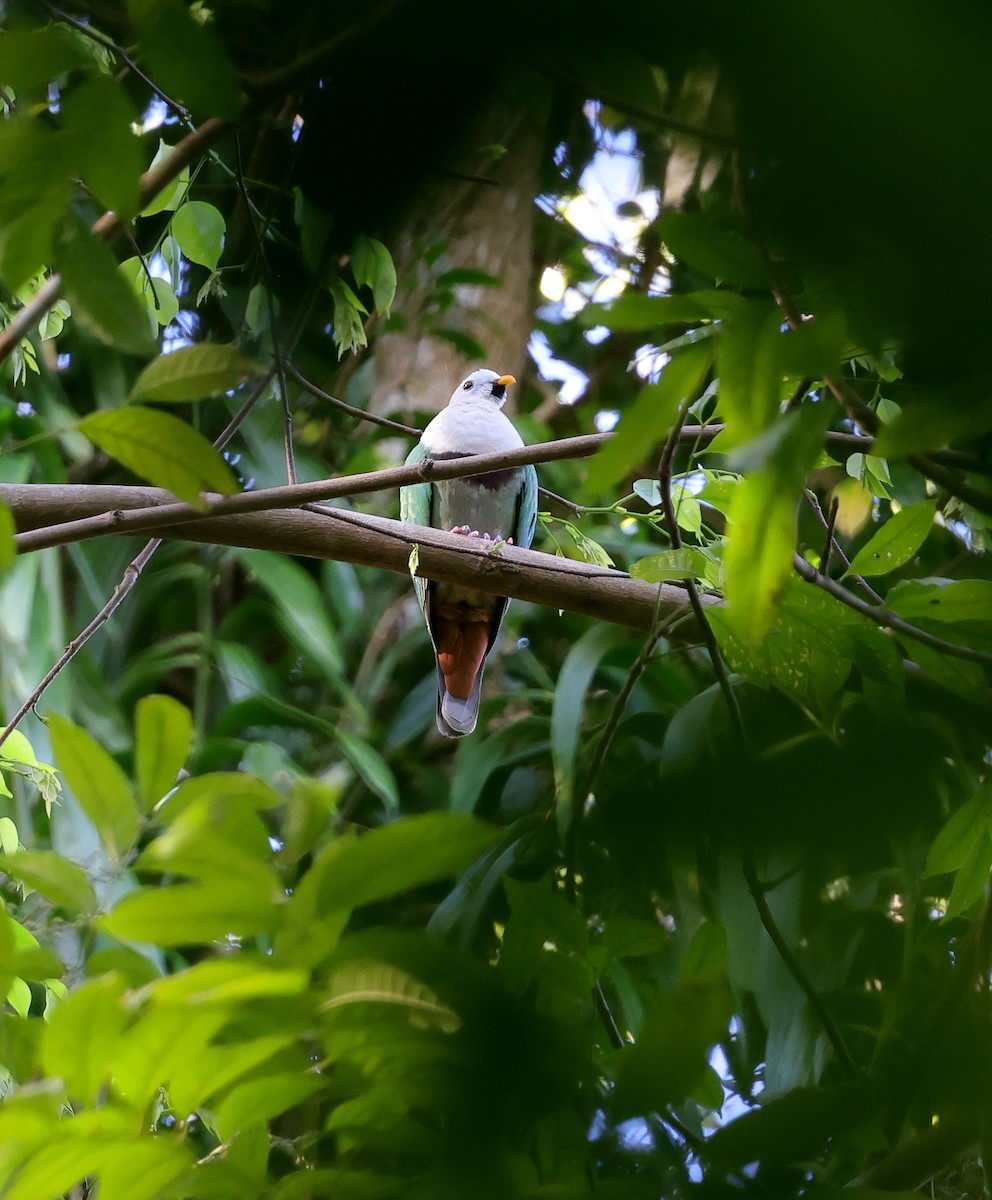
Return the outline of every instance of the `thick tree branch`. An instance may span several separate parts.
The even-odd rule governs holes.
[[[280,553],[353,562],[408,574],[411,549],[418,546],[419,576],[461,583],[494,594],[510,596],[645,631],[652,629],[656,614],[681,612],[685,602],[685,591],[673,585],[648,585],[622,572],[506,545],[497,551],[478,544],[479,540],[343,510],[332,510],[334,516],[293,510],[207,518],[155,529],[162,538],[273,550]],[[9,506],[19,530],[30,531],[66,515],[79,517],[109,509],[148,508],[171,499],[166,491],[148,488],[26,485],[0,485],[0,499]],[[672,630],[672,636],[688,641],[699,635],[695,625],[687,622]],[[718,603],[711,597],[703,597],[706,604]]]
[[[62,522],[36,532],[18,535],[17,546],[20,552],[32,551],[109,534],[154,530],[184,522],[200,521],[206,516],[245,514],[274,509],[289,508],[430,481],[453,479],[521,465],[588,456],[596,451],[610,434],[595,434],[549,442],[501,453],[468,457],[447,461],[425,460],[421,463],[315,482],[244,492],[231,497],[205,496],[205,508],[200,509],[175,501],[129,512],[116,511],[113,504],[87,509],[95,515],[73,521]]]

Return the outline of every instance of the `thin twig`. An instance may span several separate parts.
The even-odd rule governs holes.
[[[816,516],[823,529],[830,532],[829,544],[835,557],[841,562],[845,569],[850,568],[851,560],[840,545],[833,533],[833,525],[835,521],[829,523],[814,492],[809,489],[805,489],[804,494],[806,501]],[[861,575],[849,576],[851,582],[863,592],[871,602],[880,605],[884,605],[884,599]],[[826,574],[825,557],[822,561],[821,572]]]
[[[839,499],[834,495],[830,507],[829,516],[826,523],[824,547],[820,556],[820,569],[823,574],[828,573],[831,550],[835,543],[834,530],[839,510]]]
[[[157,85],[138,65],[125,49],[108,37],[85,22],[71,16],[45,0],[44,7],[55,19],[68,25],[116,56],[185,124],[191,124],[191,114],[182,104],[174,100]]]
[[[822,574],[799,554],[795,554],[793,561],[794,569],[803,579],[827,592],[855,611],[866,617],[876,625],[921,643],[950,657],[992,666],[992,654],[947,641],[913,625],[882,605],[868,603],[859,599],[836,581]]]
[[[157,538],[147,543],[126,569],[112,596],[85,628],[70,642],[59,658],[0,733],[0,745],[36,705],[46,690],[62,670],[78,653],[86,643],[113,615],[135,586],[146,564],[161,543]]]
[[[307,379],[291,361],[286,361],[286,374],[306,391],[313,396],[336,408],[362,420],[412,437],[421,437],[422,430],[365,411],[349,404],[329,394]]]

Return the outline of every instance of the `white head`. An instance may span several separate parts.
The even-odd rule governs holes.
[[[468,375],[458,386],[453,393],[449,402],[453,404],[463,401],[489,401],[499,408],[505,403],[507,386],[517,382],[512,375],[500,375],[489,369],[479,369]]]

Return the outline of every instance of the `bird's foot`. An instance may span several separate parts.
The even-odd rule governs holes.
[[[480,539],[486,542],[493,542],[499,540],[496,536],[484,531],[472,530],[470,526],[466,525],[460,525],[451,528],[450,532],[457,534]]]

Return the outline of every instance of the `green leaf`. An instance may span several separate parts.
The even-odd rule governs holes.
[[[700,579],[714,587],[719,585],[720,567],[706,553],[696,547],[683,547],[643,558],[632,564],[630,570],[631,576],[649,583],[657,583],[675,580]]]
[[[83,729],[57,714],[49,716],[49,728],[53,749],[59,768],[83,809],[94,825],[111,856],[120,857],[135,841],[138,829],[138,810],[129,780],[113,758]]]
[[[722,326],[718,361],[720,410],[727,424],[720,441],[723,447],[744,442],[764,432],[778,415],[784,376],[782,357],[784,348],[780,312],[771,301],[749,301],[747,307]]]
[[[676,257],[704,275],[719,282],[759,289],[769,288],[771,281],[765,259],[758,248],[738,231],[707,216],[669,210],[658,223],[661,238]]]
[[[236,73],[217,36],[178,0],[167,0],[150,6],[138,0],[130,0],[128,7],[135,25],[139,28],[141,56],[156,82],[172,99],[205,116],[234,120],[239,114],[242,104]]]
[[[98,411],[84,418],[79,425],[81,432],[138,476],[170,491],[179,498],[196,507],[202,506],[201,492],[216,492],[227,495],[238,492],[238,485],[230,469],[220,455],[202,435],[174,416],[148,408],[133,406],[122,409]]]
[[[578,319],[585,325],[603,325],[613,330],[637,332],[662,328],[671,325],[695,324],[712,318],[714,314],[704,299],[718,293],[702,293],[679,296],[647,296],[639,292],[627,291],[608,306],[590,305],[583,309]],[[740,298],[726,292],[729,303]]]
[[[190,172],[188,166],[183,168],[175,179],[167,185],[145,206],[140,215],[144,217],[151,216],[164,211],[175,211],[183,201],[190,186]],[[160,139],[156,153],[148,169],[152,170],[173,152],[174,148]]]
[[[811,711],[819,713],[829,712],[834,699],[850,673],[855,649],[847,629],[850,617],[860,620],[838,600],[803,582],[793,579],[787,581],[780,607],[767,631],[759,638],[741,638],[736,623],[724,609],[713,610],[708,615],[723,652],[733,669],[750,682],[762,687],[775,686]]]
[[[43,88],[51,81],[79,66],[83,60],[83,54],[65,26],[60,24],[49,24],[39,29],[29,30],[6,28],[0,42],[0,84],[17,94]]]
[[[131,129],[137,115],[123,88],[110,76],[98,76],[89,79],[69,91],[63,102],[63,127],[71,158],[80,176],[102,205],[126,221],[135,215],[139,201],[138,181],[144,165],[144,152],[141,141]]]
[[[169,282],[156,276],[149,276],[148,269],[141,258],[135,256],[122,262],[119,268],[120,274],[126,279],[145,310],[152,336],[156,336],[159,328],[170,324],[179,311],[179,302]]]
[[[183,204],[175,213],[170,226],[171,234],[185,256],[191,261],[204,266],[212,271],[216,269],[224,248],[226,229],[224,218],[215,206],[202,201],[192,200]]]
[[[937,506],[935,499],[917,503],[892,515],[859,551],[844,574],[867,577],[884,575],[899,568],[912,559],[922,545],[932,528]]]
[[[55,265],[62,277],[62,288],[76,318],[100,340],[128,353],[147,354],[153,350],[154,345],[145,311],[126,279],[120,274],[116,260],[108,247],[77,220],[69,220],[65,224],[53,250]]]
[[[992,830],[987,825],[984,832],[978,834],[965,857],[957,874],[949,897],[945,917],[950,919],[964,912],[979,900],[988,884],[992,867]]]
[[[945,580],[936,582],[912,581],[901,582],[891,589],[887,597],[888,606],[899,615],[914,623],[919,621],[982,625],[987,624],[992,608],[992,581],[979,579]]]
[[[403,818],[361,836],[348,835],[338,838],[323,851],[290,900],[276,954],[290,955],[294,966],[305,960],[315,961],[331,948],[348,914],[357,907],[390,898],[429,883],[457,876],[495,841],[499,831],[471,816],[433,813]],[[330,915],[335,919],[326,927],[332,931],[323,944],[314,935],[314,926]]]
[[[383,757],[368,743],[342,729],[335,729],[335,738],[343,754],[359,776],[366,784],[382,801],[388,813],[395,813],[399,811],[400,799],[395,776]]]
[[[589,629],[571,648],[560,671],[553,705],[551,725],[551,745],[556,787],[556,808],[559,832],[563,833],[570,823],[575,797],[583,711],[587,692],[604,655],[630,637],[626,632],[614,626],[603,624]]]
[[[770,630],[792,572],[796,538],[796,509],[806,475],[819,454],[823,431],[830,415],[828,405],[806,406],[782,419],[785,431],[763,469],[745,479],[736,490],[730,511],[728,540],[723,562],[729,622],[743,643],[758,643]]]
[[[216,1118],[216,1129],[221,1138],[228,1140],[241,1129],[270,1119],[298,1104],[325,1085],[320,1078],[285,1073],[265,1076],[245,1083],[233,1089],[217,1107]]]
[[[354,351],[367,345],[367,337],[364,329],[363,318],[369,314],[365,307],[347,284],[339,278],[332,278],[327,285],[332,298],[334,308],[333,331],[334,344],[338,347],[339,355],[349,351]]]
[[[52,903],[81,914],[93,913],[97,906],[96,896],[87,874],[78,866],[52,851],[19,851],[15,854],[5,856],[2,860],[3,869],[8,875],[33,888]]]
[[[358,284],[369,288],[372,292],[376,311],[387,317],[396,292],[397,282],[395,267],[390,253],[382,243],[363,234],[356,238],[352,252],[351,261],[352,271]]]
[[[144,368],[132,388],[128,399],[141,399],[159,402],[178,402],[193,401],[218,395],[232,390],[249,378],[260,373],[258,365],[241,354],[234,345],[201,344],[182,348],[154,359]]]
[[[165,695],[151,695],[140,699],[135,709],[136,770],[140,803],[143,811],[148,812],[176,785],[177,775],[189,756],[192,740],[192,719],[189,710],[173,698]]]
[[[46,1026],[41,1043],[42,1065],[51,1076],[63,1078],[71,1095],[88,1104],[96,1104],[101,1091],[113,1073],[113,1053],[128,1021],[126,1010],[121,1002],[125,992],[125,983],[121,976],[111,973],[99,979],[90,981],[77,988],[56,1009]]]
[[[254,883],[237,880],[221,880],[208,883],[191,883],[162,888],[143,888],[130,893],[107,915],[98,919],[97,923],[102,930],[115,938],[167,947],[221,941],[230,935],[246,937],[272,930],[278,913],[274,897],[261,891]]]
[[[729,985],[722,979],[684,982],[658,996],[648,1011],[642,1031],[633,1047],[624,1049],[617,1057],[615,1090],[612,1099],[613,1112],[618,1119],[654,1112],[668,1104],[681,1102],[704,1079],[711,1047],[725,1036],[733,1008]]]
[[[872,1099],[867,1087],[859,1084],[844,1084],[829,1088],[798,1088],[771,1100],[760,1108],[746,1113],[716,1131],[706,1144],[706,1157],[719,1164],[742,1165],[756,1161],[767,1163],[803,1163],[812,1158],[829,1139],[846,1130],[855,1128],[869,1119],[872,1111]]]
[[[664,368],[659,381],[645,386],[632,406],[624,413],[616,433],[591,460],[584,488],[587,493],[597,493],[611,488],[633,466],[640,463],[673,424],[683,404],[695,395],[711,363],[712,353],[709,344],[699,344],[685,349],[671,359]]]
[[[929,851],[924,871],[924,877],[947,873],[959,869],[977,842],[992,829],[992,782],[986,781],[972,797],[953,813],[941,829]]]
[[[725,978],[727,971],[728,949],[727,931],[720,922],[704,921],[695,932],[683,957],[679,972],[680,983],[687,983],[693,981],[715,983]]]
[[[333,971],[327,981],[325,998],[319,1006],[326,1013],[341,1007],[357,1003],[391,1004],[407,1010],[419,1028],[432,1027],[448,1033],[454,1032],[463,1024],[457,1013],[442,1002],[436,994],[415,978],[391,964],[372,960],[354,959]]]
[[[16,548],[13,536],[17,533],[15,521],[7,505],[0,501],[0,570],[5,570],[12,566],[16,557]]]

